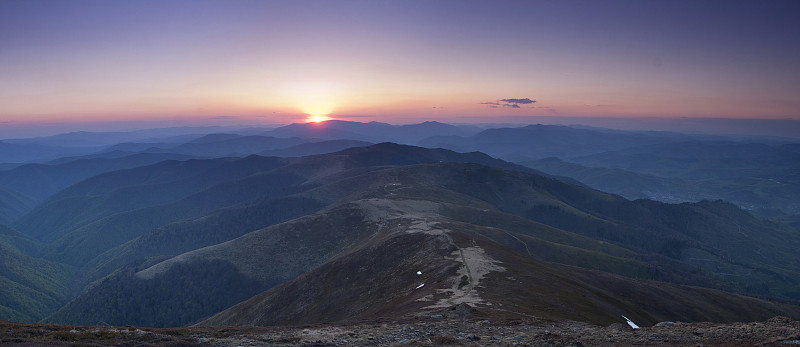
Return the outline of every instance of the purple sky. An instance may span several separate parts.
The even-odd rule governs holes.
[[[800,119],[800,20],[800,1],[252,1],[68,1],[0,0],[0,128],[45,123],[125,121],[201,121],[229,115],[244,123],[267,124],[295,122],[313,115],[362,121],[411,122],[426,120],[489,122],[510,117],[714,117]],[[527,98],[532,102],[515,103],[502,100]]]

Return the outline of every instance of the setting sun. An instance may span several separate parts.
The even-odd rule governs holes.
[[[308,119],[307,117],[307,122],[312,123],[316,123],[331,120],[331,118],[327,116],[323,115],[309,115]]]

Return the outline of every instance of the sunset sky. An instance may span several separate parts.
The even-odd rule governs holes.
[[[44,122],[231,118],[268,124],[297,122],[313,115],[360,121],[409,122],[428,120],[488,121],[520,116],[633,117],[712,117],[800,119],[800,1],[279,1],[80,1],[0,0],[0,126]]]

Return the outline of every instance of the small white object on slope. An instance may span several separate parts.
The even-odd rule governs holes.
[[[424,286],[424,283],[415,288],[416,289],[418,289]]]
[[[417,271],[416,273],[417,275],[421,275],[423,273],[421,271]]]
[[[639,329],[639,326],[634,323],[629,319],[623,315],[622,316],[627,322],[630,327],[634,329]]]

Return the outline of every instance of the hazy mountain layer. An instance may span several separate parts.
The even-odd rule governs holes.
[[[645,198],[667,202],[699,201],[705,199],[714,200],[721,199],[761,213],[769,213],[774,210],[780,213],[791,213],[800,209],[800,180],[790,177],[791,173],[783,172],[783,168],[774,167],[774,177],[781,176],[780,180],[773,178],[751,177],[721,178],[661,177],[615,168],[593,167],[570,163],[554,158],[547,158],[539,160],[522,162],[523,165],[555,175],[570,177],[597,189],[621,195],[631,199]]]
[[[0,141],[0,163],[19,163],[36,162],[50,160],[65,156],[84,154],[90,153],[96,148],[88,149],[66,148],[55,146],[51,146],[34,143],[14,143],[8,140]]]
[[[505,160],[514,161],[520,161],[552,157],[569,157],[599,153],[614,150],[645,145],[685,140],[688,136],[675,133],[668,133],[619,131],[607,129],[585,129],[556,125],[546,125],[539,124],[513,128],[504,128],[488,129],[467,137],[438,135],[430,137],[418,142],[420,146],[445,148],[460,151],[480,151]]]
[[[794,172],[800,172],[800,158],[794,144],[765,140],[741,139],[660,132],[640,132],[547,125],[532,125],[524,127],[488,129],[469,137],[449,136],[434,136],[418,142],[424,147],[440,147],[460,151],[480,151],[502,159],[518,162],[526,162],[528,166],[553,174],[577,179],[594,187],[631,198],[650,198],[668,202],[724,199],[750,210],[772,210],[790,214],[800,211],[800,179]],[[544,158],[554,158],[583,166],[568,165]]]
[[[663,177],[703,179],[714,178],[721,179],[743,177],[755,177],[779,174],[788,175],[800,170],[800,153],[785,149],[786,147],[755,143],[697,141],[691,142],[684,141],[641,146],[633,146],[623,149],[586,156],[572,156],[574,162],[586,165],[616,168]]]
[[[293,124],[265,132],[265,135],[280,137],[296,137],[313,139],[336,140],[344,139],[377,142],[392,142],[404,144],[415,144],[422,139],[433,136],[468,136],[479,132],[480,128],[472,126],[456,126],[433,121],[424,122],[418,124],[398,125],[376,122],[365,123],[336,120],[332,120],[322,123],[303,123]]]
[[[576,163],[588,166],[621,169],[641,174],[667,178],[676,183],[661,188],[653,186],[653,194],[657,196],[672,194],[690,197],[705,197],[733,202],[747,209],[779,210],[785,213],[797,213],[800,208],[800,154],[787,149],[792,147],[752,143],[714,142],[679,142],[673,143],[644,146],[570,159]],[[576,178],[576,174],[579,170],[563,168],[549,171],[550,172]],[[597,181],[598,187],[619,178],[611,175],[606,179],[589,176],[585,179]]]

